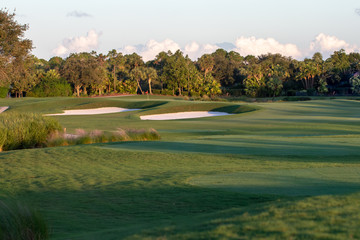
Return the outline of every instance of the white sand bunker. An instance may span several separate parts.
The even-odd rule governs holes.
[[[89,109],[71,110],[64,110],[64,113],[52,114],[46,114],[46,116],[69,115],[94,115],[101,114],[116,113],[123,112],[141,110],[139,109],[130,109],[114,107],[102,107],[104,108]]]
[[[3,106],[5,107],[0,107],[0,113],[4,112],[5,111],[10,107],[6,106]]]
[[[162,114],[150,115],[140,116],[141,120],[168,120],[187,119],[195,118],[212,117],[217,116],[234,115],[229,113],[221,112],[201,111],[193,111],[189,112],[184,112],[172,113]]]

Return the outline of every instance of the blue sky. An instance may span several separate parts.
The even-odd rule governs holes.
[[[355,11],[360,8],[360,2],[356,0],[304,0],[300,1],[284,0],[181,0],[133,0],[129,1],[119,0],[104,0],[100,1],[70,0],[55,1],[49,0],[3,0],[1,5],[11,11],[16,8],[17,19],[19,23],[27,23],[30,27],[25,36],[33,40],[35,48],[32,52],[38,57],[48,59],[56,54],[65,57],[71,52],[96,50],[98,52],[106,53],[113,48],[126,53],[137,52],[146,60],[152,59],[159,51],[180,49],[194,59],[204,53],[210,53],[226,42],[226,50],[234,50],[243,55],[252,54],[256,55],[268,52],[276,52],[299,59],[310,56],[316,51],[322,52],[325,57],[338,48],[343,48],[348,52],[360,50],[360,14]]]

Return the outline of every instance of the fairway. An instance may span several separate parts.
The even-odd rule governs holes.
[[[302,102],[269,102],[261,103],[188,101],[178,97],[148,96],[123,96],[108,98],[40,98],[0,99],[0,106],[11,106],[7,111],[49,114],[60,113],[66,110],[118,107],[139,110],[95,115],[59,115],[50,117],[58,120],[70,135],[75,133],[76,129],[97,130],[112,132],[119,128],[128,129],[155,128],[161,136],[161,141],[120,142],[9,151],[0,153],[0,196],[2,200],[25,202],[41,212],[50,227],[52,239],[355,239],[360,238],[360,101],[345,99],[325,99]],[[206,111],[225,112],[229,115],[203,118],[154,121],[142,121],[139,116],[190,111]]]
[[[333,167],[331,168],[327,167],[325,168],[297,169],[268,171],[264,172],[245,172],[228,174],[210,175],[191,179],[189,183],[197,186],[215,188],[230,191],[257,194],[282,195],[297,196],[331,195],[332,194],[347,194],[360,191],[360,167]]]

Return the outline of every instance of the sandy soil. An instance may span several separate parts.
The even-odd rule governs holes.
[[[143,120],[169,120],[186,119],[197,118],[210,117],[219,116],[232,115],[232,114],[221,112],[198,111],[193,111],[191,112],[187,112],[169,113],[165,114],[149,115],[141,116],[139,117]]]
[[[118,113],[120,112],[135,111],[140,109],[129,109],[114,107],[105,107],[103,108],[89,109],[71,110],[64,110],[64,113],[52,114],[46,114],[46,116],[69,115],[94,115],[99,114]]]
[[[0,107],[0,113],[4,112],[5,111],[10,107],[6,106],[3,106],[5,107]]]

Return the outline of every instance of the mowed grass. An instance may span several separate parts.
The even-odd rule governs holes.
[[[302,102],[252,103],[233,103],[191,102],[176,98],[150,96],[149,100],[145,97],[130,97],[85,99],[64,98],[1,100],[0,105],[11,106],[10,111],[34,110],[41,113],[60,112],[64,109],[87,108],[107,106],[143,106],[140,111],[90,116],[56,116],[62,125],[71,131],[80,128],[110,131],[118,127],[129,128],[155,128],[162,135],[162,141],[152,142],[131,142],[9,151],[0,154],[0,197],[5,200],[20,200],[40,210],[49,224],[51,239],[259,239],[360,239],[360,218],[360,122],[359,101],[339,99]],[[138,116],[184,109],[209,110],[216,108],[241,109],[245,107],[254,111],[241,111],[236,115],[198,119],[162,121],[141,121]]]

